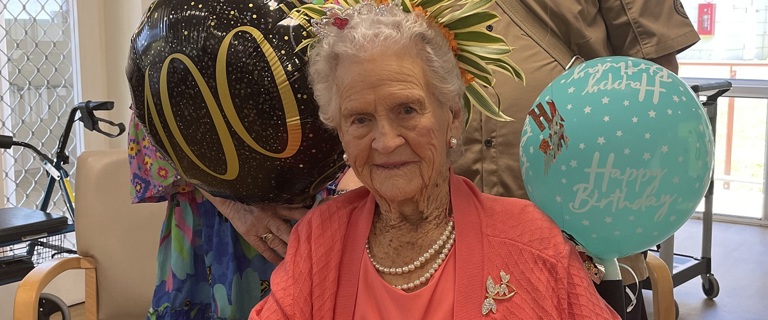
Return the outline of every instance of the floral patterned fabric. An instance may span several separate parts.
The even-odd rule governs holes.
[[[158,257],[158,273],[151,307],[147,319],[246,319],[253,306],[269,293],[269,281],[274,265],[263,257],[241,237],[226,218],[190,184],[184,181],[166,158],[156,150],[138,122],[134,117],[130,124],[128,150],[132,173],[132,199],[134,203],[168,201],[167,213],[160,234]]]

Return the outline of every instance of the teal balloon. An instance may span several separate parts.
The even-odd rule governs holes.
[[[550,83],[530,109],[523,128],[520,153],[521,165],[525,186],[531,200],[564,230],[569,233],[593,256],[606,259],[626,256],[644,250],[661,242],[670,236],[686,222],[702,199],[711,178],[714,153],[714,140],[709,120],[697,97],[685,82],[668,70],[650,61],[627,57],[605,57],[588,61],[570,69]]]

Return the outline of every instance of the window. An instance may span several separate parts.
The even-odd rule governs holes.
[[[54,151],[64,127],[69,110],[75,103],[72,11],[70,0],[8,0],[0,2],[0,86],[1,97],[0,106],[0,133],[14,136],[15,140],[27,142],[49,154]],[[42,163],[30,151],[15,147],[10,150],[3,150],[0,165],[3,175],[2,189],[6,206],[38,207],[47,179]],[[66,210],[57,189],[50,211],[62,213]],[[73,163],[79,139],[72,138],[69,147]]]
[[[677,57],[681,61],[680,75],[685,78],[715,78],[732,80],[734,87],[726,96],[719,99],[716,129],[716,140],[714,212],[750,219],[768,220],[766,209],[766,161],[768,154],[766,147],[766,125],[768,115],[768,0],[683,0],[686,12],[701,35],[701,41]]]

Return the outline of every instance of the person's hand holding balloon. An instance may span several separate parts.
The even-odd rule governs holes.
[[[308,211],[302,207],[314,202],[316,194],[335,178],[344,167],[341,145],[335,133],[324,126],[319,119],[317,106],[305,73],[306,57],[296,49],[308,35],[304,26],[289,18],[289,12],[300,3],[287,0],[264,1],[248,0],[210,1],[195,2],[171,0],[157,0],[151,5],[131,40],[127,73],[136,117],[158,150],[169,159],[184,179],[194,184],[229,220],[243,238],[269,260],[276,263],[285,255],[291,220],[298,220]]]
[[[276,264],[281,262],[285,256],[287,249],[287,244],[291,229],[291,221],[296,221],[300,219],[307,213],[308,209],[295,205],[285,205],[263,204],[248,205],[227,199],[215,197],[201,190],[202,194],[227,218],[235,229],[248,243],[268,260]]]

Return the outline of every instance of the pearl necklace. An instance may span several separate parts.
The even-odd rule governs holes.
[[[448,240],[444,248],[440,253],[437,260],[433,263],[430,269],[420,278],[410,283],[399,285],[393,285],[394,288],[401,290],[412,290],[420,285],[429,281],[429,280],[439,268],[445,260],[455,241],[455,230],[451,221],[447,230],[445,231],[449,233],[449,235],[444,237]],[[366,249],[369,259],[378,271],[380,266],[371,255],[367,242],[366,245]],[[414,263],[405,268],[408,272],[412,271],[411,266],[416,267]],[[438,243],[447,241],[442,238]],[[402,274],[402,268],[399,268],[401,272],[395,274]],[[429,250],[433,250],[434,247]],[[421,265],[420,261],[419,265]]]
[[[387,274],[404,274],[413,271],[419,267],[442,247],[452,233],[453,231],[453,221],[449,221],[448,225],[440,238],[435,245],[434,245],[424,254],[412,263],[404,267],[385,267],[375,262],[371,254],[368,242],[366,242],[366,250],[367,254],[377,271]]]

